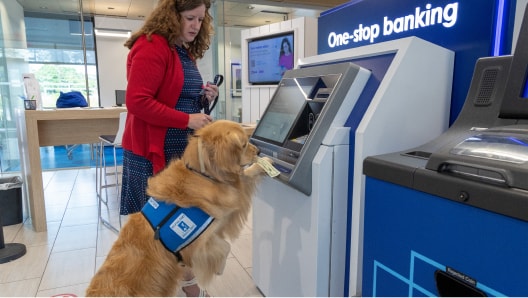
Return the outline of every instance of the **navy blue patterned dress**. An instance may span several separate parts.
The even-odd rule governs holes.
[[[120,213],[122,215],[138,212],[142,209],[148,198],[146,194],[147,181],[149,177],[153,175],[153,170],[152,163],[144,157],[136,155],[130,151],[124,149],[123,156],[123,171]],[[202,78],[195,64],[189,56],[186,50],[177,46],[176,48],[182,64],[184,75],[184,85],[177,103],[174,109],[188,113],[199,113],[202,108],[199,93],[202,88],[203,82]],[[164,144],[164,148],[166,163],[175,158],[179,158],[187,145],[188,136],[193,133],[193,130],[188,128],[184,129],[169,128],[167,132]]]

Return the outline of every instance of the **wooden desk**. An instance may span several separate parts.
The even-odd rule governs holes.
[[[72,109],[42,110],[30,110],[22,111],[19,126],[20,133],[19,137],[20,159],[26,197],[29,204],[30,213],[34,230],[40,232],[47,230],[40,152],[40,146],[49,146],[98,143],[100,135],[116,134],[118,127],[120,113],[127,110],[123,108],[95,108],[91,109],[76,108]]]

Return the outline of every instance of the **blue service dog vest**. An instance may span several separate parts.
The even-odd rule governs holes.
[[[215,219],[197,207],[182,208],[174,204],[158,201],[151,197],[142,209],[142,213],[155,231],[155,238],[160,240],[165,247],[167,249],[175,254],[180,258],[179,251],[188,245],[202,233],[211,223]]]

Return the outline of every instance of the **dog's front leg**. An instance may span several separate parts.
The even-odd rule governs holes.
[[[221,248],[221,249],[224,254],[224,258],[217,263],[217,267],[216,271],[215,271],[217,275],[222,275],[224,271],[226,264],[227,258],[229,254],[230,250],[230,244],[226,241],[222,239],[222,240],[218,242],[218,244]]]
[[[263,169],[257,164],[255,163],[250,166],[244,169],[244,175],[247,176],[252,177],[257,176],[263,173],[264,172]]]

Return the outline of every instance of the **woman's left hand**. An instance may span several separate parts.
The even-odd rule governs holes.
[[[208,101],[211,102],[217,97],[219,93],[219,89],[218,86],[211,84],[208,83],[204,88],[204,94]]]

